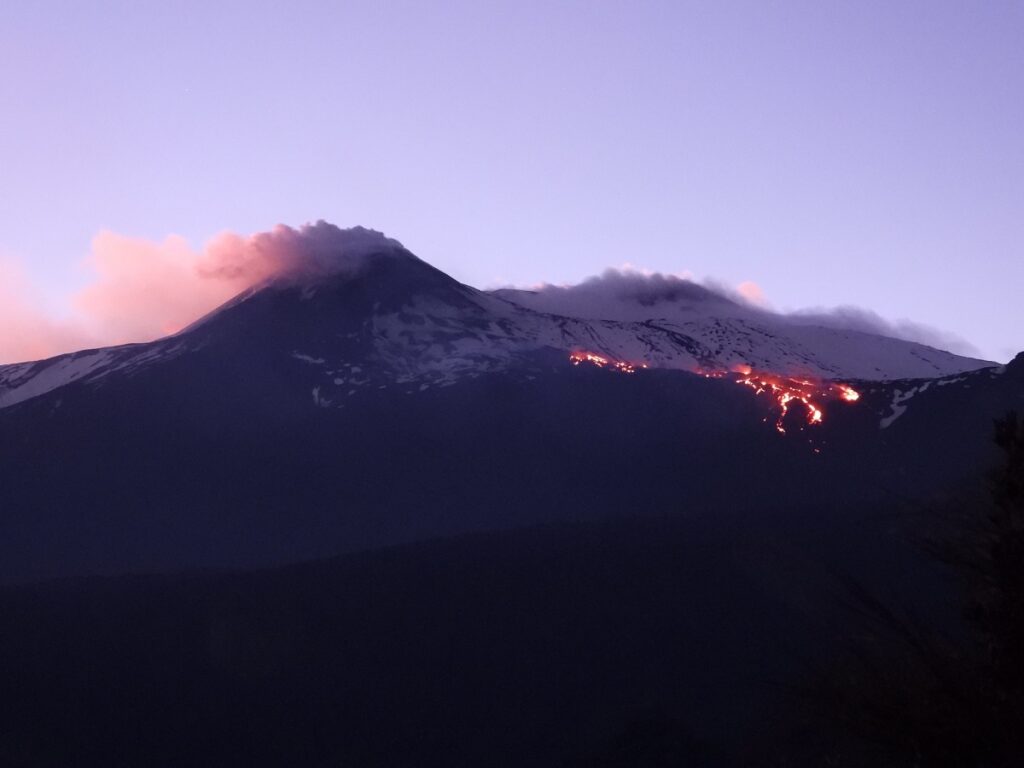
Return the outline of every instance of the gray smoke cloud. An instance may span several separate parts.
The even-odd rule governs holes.
[[[790,320],[804,324],[871,333],[916,342],[962,355],[976,357],[980,355],[978,348],[965,339],[955,334],[910,320],[889,321],[871,310],[851,305],[845,305],[840,307],[806,309],[784,314]]]
[[[225,234],[210,243],[197,268],[201,277],[254,283],[267,277],[314,278],[357,271],[371,254],[403,249],[402,244],[378,231],[359,226],[343,229],[320,219],[297,229],[281,224],[270,231],[249,236]]]
[[[758,316],[803,325],[817,325],[835,329],[863,332],[911,341],[975,358],[979,353],[975,346],[957,335],[909,320],[889,321],[871,310],[854,306],[842,306],[834,308],[811,308],[788,312],[775,311],[764,305],[755,286],[746,283],[739,290],[712,279],[697,281],[673,275],[609,269],[600,275],[589,278],[576,285],[566,286],[544,285],[528,291],[502,290],[495,292],[531,308],[552,313],[604,319],[635,319],[641,317],[644,310],[661,303],[684,303],[695,307],[717,305],[715,310],[747,316]]]
[[[526,290],[512,288],[498,289],[492,293],[538,311],[575,317],[626,320],[647,317],[650,309],[660,304],[709,305],[734,306],[735,299],[684,277],[657,273],[642,273],[631,270],[606,269],[601,275],[589,278],[578,284],[565,286],[546,284]]]

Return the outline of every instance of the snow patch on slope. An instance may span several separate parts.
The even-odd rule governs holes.
[[[0,367],[0,409],[4,409],[78,382],[96,383],[113,374],[129,375],[150,364],[176,357],[186,350],[186,344],[171,339],[150,344],[131,345],[78,352],[38,362],[24,363]]]
[[[918,391],[916,387],[904,392],[898,389],[894,391],[893,399],[891,405],[891,411],[890,415],[880,420],[880,429],[886,429],[890,426],[902,415],[906,412],[908,406],[904,404],[911,399]]]
[[[77,353],[40,363],[21,364],[0,369],[0,408],[8,407],[48,392],[83,378],[110,362],[113,356],[113,350],[97,350]]]

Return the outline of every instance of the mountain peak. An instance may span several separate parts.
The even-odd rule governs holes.
[[[373,257],[400,252],[414,259],[399,241],[388,237],[379,231],[359,226],[344,229],[320,219],[314,224],[307,224],[297,230],[282,225],[267,234],[255,236],[253,244],[276,268],[270,280],[307,282],[340,274],[351,274],[361,271]]]
[[[535,311],[582,319],[591,319],[633,321],[691,313],[701,309],[723,316],[745,315],[749,311],[724,295],[683,277],[661,274],[648,274],[626,270],[608,269],[601,275],[570,286],[545,284],[533,289],[504,288],[492,291],[493,295]]]
[[[1020,376],[1024,377],[1024,352],[1020,352],[1008,363],[1006,365],[1006,370],[1015,376]]]

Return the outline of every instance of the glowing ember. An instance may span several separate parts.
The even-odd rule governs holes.
[[[629,374],[635,373],[637,365],[623,361],[616,361],[593,353],[585,352],[575,352],[570,355],[570,361],[575,367],[585,362],[592,364],[600,368],[608,367],[610,369]],[[647,364],[642,364],[638,367],[647,368]]]
[[[823,407],[816,402],[837,397],[847,402],[856,402],[861,395],[851,387],[844,384],[818,383],[808,380],[757,373],[738,378],[737,383],[750,387],[759,395],[766,393],[773,397],[779,405],[780,412],[775,424],[775,429],[782,434],[786,432],[784,423],[792,402],[797,402],[802,404],[806,412],[807,425],[816,425],[822,423],[824,416]]]
[[[860,394],[847,385],[837,385],[842,399],[849,402],[855,402],[860,399]]]

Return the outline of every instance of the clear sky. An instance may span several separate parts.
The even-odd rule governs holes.
[[[224,229],[245,233],[318,219],[380,228],[453,276],[480,287],[574,281],[625,262],[654,270],[758,284],[777,309],[856,304],[893,319],[907,318],[957,333],[997,360],[1024,348],[1024,2],[768,2],[525,2],[258,2],[59,2],[4,0],[0,8],[0,258],[22,265],[52,309],[91,279],[81,262],[101,229],[154,241],[177,233],[197,247]]]

